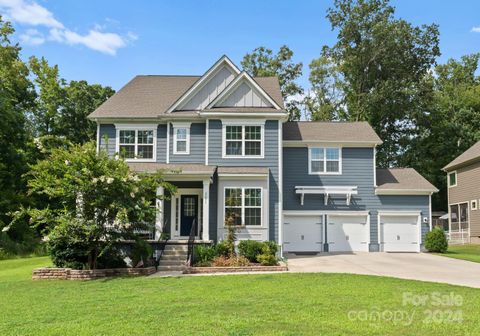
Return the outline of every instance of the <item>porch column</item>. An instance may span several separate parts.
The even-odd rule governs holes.
[[[210,179],[206,179],[208,180],[203,180],[203,208],[202,212],[203,214],[202,223],[203,227],[202,234],[202,240],[206,241],[210,240],[209,237],[209,195]]]
[[[163,216],[164,210],[164,202],[163,198],[164,194],[164,187],[158,187],[156,193],[157,196],[156,201],[156,205],[157,211],[155,225],[155,239],[158,240],[160,239],[163,227],[164,215]]]

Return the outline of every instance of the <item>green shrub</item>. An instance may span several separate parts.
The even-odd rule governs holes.
[[[147,266],[147,265],[151,259],[153,254],[153,250],[149,243],[142,239],[136,239],[135,243],[133,245],[131,250],[130,257],[132,260],[132,267],[137,267],[137,265],[143,266]]]
[[[252,240],[243,240],[238,243],[239,256],[243,256],[252,262],[257,262],[257,256],[261,254],[264,243]]]
[[[221,256],[228,257],[230,254],[230,248],[227,242],[223,241],[220,241],[222,242],[217,243],[215,247],[216,252],[216,256]]]
[[[430,252],[442,253],[446,252],[448,248],[448,244],[444,231],[440,228],[436,227],[438,228],[435,228],[431,231],[426,234],[425,244],[425,248]]]
[[[267,241],[263,243],[266,247],[268,250],[270,254],[274,255],[276,254],[278,250],[278,246],[276,242],[274,241]],[[266,251],[261,251],[264,252]]]
[[[278,262],[277,258],[273,255],[269,253],[265,254],[259,254],[257,257],[257,261],[263,266],[273,266],[278,264]]]
[[[202,265],[204,266],[209,264],[217,255],[217,251],[216,246],[204,245],[197,245],[194,247],[195,263],[197,265]]]
[[[125,256],[119,248],[115,246],[110,246],[112,247],[107,248],[103,254],[98,258],[97,265],[99,269],[122,268],[128,267],[125,261]]]

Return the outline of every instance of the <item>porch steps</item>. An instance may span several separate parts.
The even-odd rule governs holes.
[[[167,243],[164,250],[158,266],[158,271],[181,271],[185,270],[186,266],[185,265],[187,257],[188,250],[188,246],[184,244]]]

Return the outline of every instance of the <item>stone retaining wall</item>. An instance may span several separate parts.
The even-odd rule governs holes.
[[[155,267],[139,268],[123,268],[109,269],[87,270],[76,270],[68,268],[50,268],[46,267],[44,268],[34,269],[32,273],[32,279],[35,280],[47,279],[62,280],[93,280],[113,276],[141,276],[150,275],[156,272]]]
[[[255,266],[233,267],[191,267],[187,268],[184,272],[186,274],[214,273],[226,273],[249,272],[267,272],[284,271],[288,271],[288,267],[285,265],[281,265],[279,266]]]

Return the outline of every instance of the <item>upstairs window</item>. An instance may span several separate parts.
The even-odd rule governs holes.
[[[316,147],[314,148],[309,148],[309,174],[341,174],[341,148],[330,148]]]
[[[184,126],[180,127],[174,126],[173,131],[174,129],[174,149],[173,153],[176,154],[189,154],[190,150],[190,128]]]
[[[453,187],[457,185],[457,174],[455,170],[454,172],[450,172],[448,175],[448,187]]]
[[[155,141],[156,133],[155,129],[118,129],[118,151],[121,157],[125,158],[127,160],[154,160],[155,156]]]
[[[224,125],[224,140],[223,144],[224,150],[224,157],[263,157],[263,125]]]

